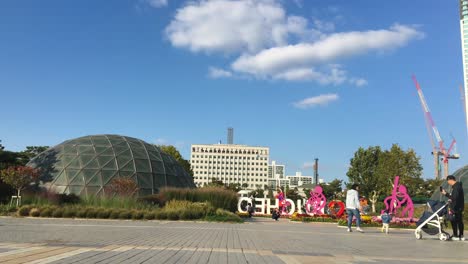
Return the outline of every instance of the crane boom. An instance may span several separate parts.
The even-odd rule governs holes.
[[[426,118],[429,122],[437,141],[439,145],[439,147],[443,148],[443,141],[432,117],[432,115],[428,106],[421,88],[415,76],[413,74],[412,78],[415,84],[419,98],[423,107],[423,110],[425,114]]]

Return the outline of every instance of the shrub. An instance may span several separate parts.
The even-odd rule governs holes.
[[[52,217],[57,218],[61,218],[63,215],[63,210],[64,212],[63,208],[56,208],[52,213]]]
[[[130,219],[132,215],[131,212],[126,210],[127,211],[124,211],[120,212],[120,213],[118,218],[121,219]]]
[[[59,205],[68,204],[76,204],[80,203],[81,200],[80,197],[75,194],[58,194],[57,197],[57,202]]]
[[[19,216],[29,216],[30,212],[31,208],[32,210],[31,206],[25,205],[27,206],[23,206],[18,209],[17,214]]]
[[[52,209],[48,207],[44,208],[44,209],[40,211],[40,216],[43,217],[51,217],[52,215],[53,209]]]
[[[166,199],[162,193],[158,193],[160,194],[156,194],[139,198],[138,197],[138,201],[144,203],[149,204],[153,206],[156,206],[160,208],[164,207],[166,203]]]
[[[102,209],[102,208],[98,210],[97,214],[97,218],[104,219],[108,219],[110,217],[111,211],[112,210],[106,209]]]
[[[30,211],[30,216],[35,217],[39,217],[41,212],[40,209],[36,208],[32,208]]]
[[[167,218],[170,220],[177,220],[179,219],[179,215],[181,211],[172,209],[170,210],[166,210],[167,212]]]
[[[210,204],[216,208],[221,208],[233,212],[235,212],[237,208],[237,201],[238,203],[237,193],[231,190],[227,190],[221,187],[203,187],[205,188],[192,189],[170,188],[163,189],[159,194],[149,196],[141,198],[140,200],[152,204],[156,204],[160,205],[162,200],[166,201],[177,200],[181,201],[200,202],[206,202]]]
[[[111,219],[118,219],[121,212],[120,210],[111,210],[109,217]]]
[[[209,215],[204,218],[208,221],[230,222],[242,222],[242,220],[238,215],[220,208],[216,210],[215,214]]]
[[[65,208],[63,212],[63,217],[70,218],[71,218],[75,217],[77,213],[75,209],[76,208]]]
[[[121,197],[117,196],[113,197],[99,197],[91,196],[81,201],[83,205],[93,207],[97,207],[111,209],[115,208],[124,209],[145,209],[149,207],[148,204],[140,202],[136,199],[132,197]]]
[[[80,218],[86,218],[87,213],[87,209],[85,208],[80,208],[77,212],[76,216]]]
[[[86,212],[86,218],[96,218],[97,216],[98,210],[94,208],[88,208]]]
[[[155,218],[159,220],[164,220],[168,218],[167,212],[164,210],[159,210],[161,211],[157,211],[155,214]]]
[[[140,211],[132,211],[132,216],[131,218],[135,220],[138,220],[143,219],[144,215],[144,212]]]
[[[154,212],[145,212],[144,215],[143,219],[144,218],[146,220],[152,220],[156,218],[156,213]]]

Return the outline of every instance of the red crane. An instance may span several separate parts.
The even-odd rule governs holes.
[[[448,149],[444,148],[444,143],[436,126],[429,108],[421,88],[415,76],[413,74],[412,78],[417,90],[418,95],[420,100],[425,117],[426,127],[431,141],[432,149],[432,153],[434,156],[435,178],[440,180],[440,167],[439,158],[441,155],[444,167],[444,177],[448,176],[449,171],[448,162],[449,159],[458,159],[460,155],[456,154],[452,155],[450,154],[456,145],[456,141],[454,137]],[[435,143],[434,136],[437,142],[437,146]]]

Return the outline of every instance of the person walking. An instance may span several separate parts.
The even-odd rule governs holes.
[[[452,211],[454,215],[453,219],[450,221],[452,226],[453,231],[452,240],[457,240],[464,241],[465,239],[463,234],[464,232],[463,214],[464,206],[464,193],[463,188],[461,182],[457,182],[455,177],[453,175],[449,175],[446,179],[447,179],[447,183],[451,186],[451,192],[449,193],[442,189],[441,192],[444,195],[449,199],[449,207]]]
[[[387,235],[389,231],[389,226],[391,219],[391,215],[389,213],[388,209],[384,209],[386,210],[383,210],[381,215],[382,223],[382,227],[381,232],[384,232],[384,230]]]
[[[358,191],[359,189],[359,185],[357,184],[353,184],[350,190],[347,191],[346,198],[346,212],[348,216],[348,227],[347,231],[352,233],[351,224],[352,226],[353,215],[356,219],[356,229],[357,231],[362,233],[363,231],[360,227],[360,204]]]

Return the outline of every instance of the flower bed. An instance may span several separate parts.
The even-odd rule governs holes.
[[[393,217],[391,222],[390,225],[391,228],[416,228],[416,222],[419,220],[415,218],[403,218]],[[381,227],[382,225],[382,221],[380,217],[381,216],[371,216],[363,215],[365,216],[361,216],[361,226],[366,227]],[[343,226],[347,226],[347,220],[348,219],[344,218],[338,222],[338,225]],[[353,219],[352,224],[355,225],[355,219]]]

